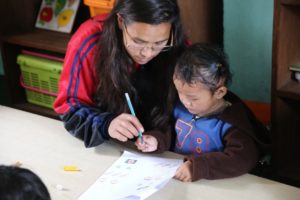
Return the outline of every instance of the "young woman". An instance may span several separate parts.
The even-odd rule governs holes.
[[[251,171],[258,163],[258,161],[266,152],[269,142],[267,129],[257,120],[253,114],[239,98],[228,90],[227,86],[231,79],[231,75],[229,66],[226,60],[226,56],[222,49],[200,44],[194,44],[185,51],[179,59],[175,69],[173,79],[175,87],[177,91],[179,101],[177,101],[174,111],[176,138],[174,148],[175,152],[186,155],[184,162],[177,171],[175,177],[182,181],[195,181],[203,178],[208,179],[217,179],[237,176]],[[161,150],[168,150],[169,147],[164,145],[170,143],[171,136],[167,137],[163,135],[159,137],[159,135],[153,136],[144,134],[144,143],[137,139],[136,144],[141,151],[147,152]]]
[[[154,134],[167,131],[169,127],[167,96],[163,91],[167,91],[172,79],[172,74],[175,60],[184,48],[184,37],[180,20],[179,8],[176,0],[119,0],[109,15],[98,16],[82,24],[69,42],[59,85],[59,93],[54,105],[54,109],[61,117],[67,130],[73,135],[83,140],[86,147],[96,146],[111,138],[124,142],[137,136],[139,132]],[[131,115],[124,95],[127,91],[130,95],[137,117]]]

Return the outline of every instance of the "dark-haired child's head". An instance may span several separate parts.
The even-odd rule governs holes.
[[[8,166],[0,165],[0,199],[3,200],[51,200],[50,195],[46,187],[40,178],[36,174],[31,171],[27,169],[14,166]]]
[[[174,74],[174,79],[177,79],[187,83],[188,84],[193,84],[199,82],[207,86],[212,92],[216,91],[218,87],[222,85],[226,86],[231,80],[231,75],[226,55],[222,49],[218,47],[206,44],[197,43],[191,46],[182,54],[177,63]]]
[[[226,55],[222,49],[211,45],[197,43],[189,47],[179,58],[174,71],[173,80],[180,99],[184,106],[193,114],[202,116],[211,113],[219,107],[223,102],[223,98],[227,91],[227,86],[231,79],[231,75]]]

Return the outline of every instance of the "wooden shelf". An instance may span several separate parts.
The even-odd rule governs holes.
[[[28,1],[22,0],[22,1],[7,3],[7,8],[3,10],[3,16],[11,16],[8,23],[8,19],[4,20],[0,25],[1,42],[0,44],[5,77],[4,78],[7,100],[4,105],[45,116],[50,117],[55,119],[59,119],[58,115],[53,110],[33,104],[28,103],[24,88],[20,86],[19,80],[21,72],[20,67],[17,63],[17,57],[23,50],[32,51],[37,53],[41,53],[62,58],[64,57],[67,49],[67,45],[72,35],[79,26],[85,21],[90,18],[89,8],[81,0],[79,6],[71,33],[66,33],[36,28],[35,27],[36,19],[40,6],[41,0],[34,0]]]
[[[275,170],[274,174],[280,178],[277,180],[300,187],[300,155],[299,151],[300,139],[299,129],[300,115],[300,106],[299,102],[300,98],[300,83],[292,79],[292,73],[289,69],[289,65],[299,62],[300,58],[300,46],[298,45],[300,41],[300,0],[274,0],[274,11],[273,35],[272,82],[271,128],[272,142],[272,160]]]
[[[277,173],[276,176],[280,179],[281,179],[280,181],[290,184],[291,184],[297,187],[300,187],[299,177],[300,175],[300,164],[299,160],[291,158],[291,159],[286,162],[289,163],[283,166],[279,166],[276,173]],[[299,153],[298,155],[293,155],[294,157],[296,156],[300,157]]]
[[[276,174],[272,174],[274,180],[278,181],[283,183],[292,185],[296,187],[300,187],[300,184],[298,179],[297,178],[300,174],[300,163],[294,163],[291,161],[289,165],[279,168],[274,173]],[[297,174],[297,176],[294,175]]]
[[[300,83],[292,80],[289,80],[284,86],[280,87],[277,91],[277,95],[284,98],[289,98],[297,100],[300,100]]]
[[[27,103],[24,88],[21,87],[19,83],[20,73],[20,66],[16,63],[17,57],[23,49],[27,50],[31,50],[37,52],[63,57],[66,51],[68,41],[70,40],[71,35],[69,34],[38,29],[25,33],[12,35],[8,36],[3,39],[2,48],[2,55],[7,83],[8,92],[9,100],[8,106],[38,114],[56,119],[59,119],[58,115],[51,109],[46,108],[33,104]]]
[[[72,35],[64,33],[63,33],[45,30],[39,29],[35,29],[34,31],[26,33],[15,35],[10,36],[4,38],[4,42],[31,48],[39,49],[47,51],[56,52],[64,54],[66,52],[67,44]]]
[[[300,1],[298,0],[282,0],[281,3],[281,4],[288,5],[292,5],[296,6],[299,5],[300,7]]]

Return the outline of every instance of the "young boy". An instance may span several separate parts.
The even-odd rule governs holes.
[[[8,166],[0,165],[0,199],[3,200],[51,200],[50,195],[46,187],[40,178],[35,174],[31,171],[27,169],[14,166]]]
[[[182,181],[195,181],[203,178],[208,179],[218,179],[238,176],[251,171],[257,164],[259,160],[268,146],[268,130],[257,120],[254,115],[237,96],[228,90],[227,85],[231,80],[231,75],[225,54],[221,49],[206,45],[200,44],[194,44],[187,49],[179,59],[174,71],[173,80],[180,101],[176,103],[174,110],[176,137],[176,143],[173,150],[178,153],[186,155],[184,159],[184,163],[177,170],[175,177]],[[170,144],[171,136],[167,137],[163,134],[157,134],[153,135],[144,135],[144,144],[139,140],[135,141],[138,149],[144,152],[148,152],[160,150],[169,150],[165,144]]]

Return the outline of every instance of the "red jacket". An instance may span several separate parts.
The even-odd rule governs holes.
[[[94,58],[96,51],[96,45],[99,38],[101,34],[102,29],[102,25],[101,21],[105,20],[105,15],[100,15],[93,19],[91,19],[82,24],[77,31],[72,37],[68,44],[66,56],[65,55],[63,70],[61,74],[59,85],[59,93],[57,98],[54,104],[54,110],[59,114],[63,114],[67,112],[72,108],[81,104],[89,105],[94,107],[94,103],[92,99],[96,84],[94,83],[96,82]]]
[[[97,43],[100,37],[103,25],[103,21],[107,15],[100,15],[83,23],[72,37],[68,44],[67,51],[64,61],[64,65],[59,84],[59,93],[54,105],[54,109],[60,116],[67,130],[74,136],[84,140],[85,146],[88,147],[95,146],[102,143],[104,140],[109,138],[107,131],[108,126],[115,115],[109,113],[103,112],[96,108],[95,103],[93,99],[96,88],[96,69],[94,61],[97,49]]]

